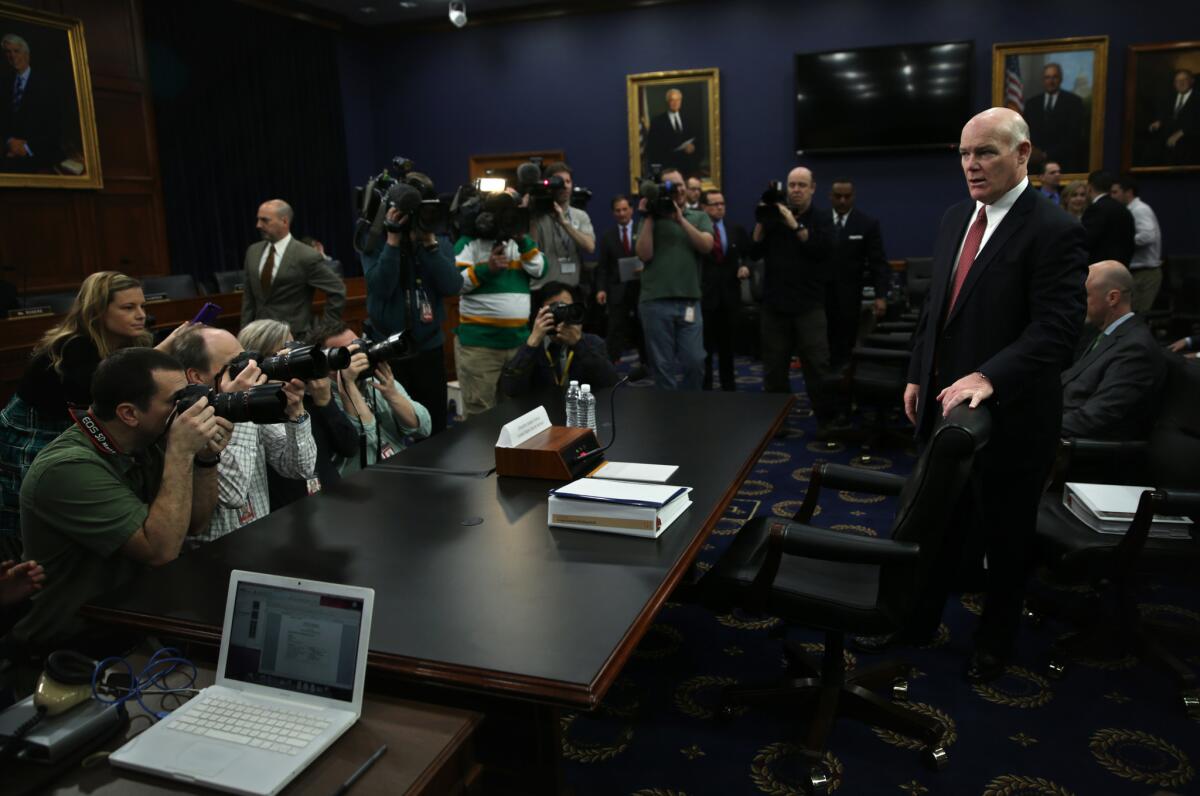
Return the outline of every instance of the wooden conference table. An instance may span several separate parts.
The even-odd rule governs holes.
[[[587,711],[599,703],[677,583],[688,574],[696,555],[789,410],[792,396],[757,393],[672,393],[625,387],[616,395],[617,438],[606,456],[611,460],[680,465],[670,482],[693,487],[693,505],[657,540],[547,527],[547,492],[555,482],[481,474],[494,467],[494,444],[502,424],[536,405],[533,399],[511,401],[342,481],[316,497],[297,502],[158,569],[85,607],[86,615],[116,625],[210,643],[219,641],[229,572],[234,568],[373,587],[377,596],[368,663],[375,671],[398,674],[408,681]],[[601,419],[609,419],[609,389],[598,395]],[[612,424],[601,422],[601,443],[609,441]],[[561,423],[561,408],[554,408],[550,419]]]

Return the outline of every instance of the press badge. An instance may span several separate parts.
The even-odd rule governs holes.
[[[307,495],[310,496],[314,495],[321,491],[321,483],[318,477],[313,477],[306,480]]]
[[[559,260],[560,273],[564,275],[576,273],[577,265],[573,260],[562,259],[564,260]]]
[[[419,292],[419,312],[421,323],[431,323],[433,320],[433,312],[431,304],[425,291],[422,288]]]
[[[689,304],[685,309],[684,318],[684,323],[694,323],[695,319],[695,310],[693,304]]]
[[[239,525],[245,525],[255,520],[257,515],[256,514],[252,501],[248,500],[239,515]]]
[[[397,453],[390,443],[385,443],[380,450],[380,460],[388,459]]]

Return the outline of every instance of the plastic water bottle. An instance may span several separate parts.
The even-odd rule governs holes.
[[[570,380],[565,399],[565,414],[567,427],[578,427],[582,425],[580,421],[578,412],[579,404],[580,388],[578,380]]]
[[[584,384],[580,389],[580,395],[578,403],[578,412],[579,426],[591,429],[594,431],[597,427],[596,416],[596,400],[589,384]]]

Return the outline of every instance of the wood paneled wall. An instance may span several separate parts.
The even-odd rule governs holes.
[[[104,188],[99,190],[5,189],[0,195],[0,277],[31,293],[74,290],[85,275],[100,270],[119,270],[134,276],[164,275],[170,272],[148,65],[144,46],[141,0],[32,0],[22,5],[83,20],[94,97]]]

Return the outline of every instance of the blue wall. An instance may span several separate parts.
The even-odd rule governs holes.
[[[981,4],[931,0],[921,3],[845,0],[837,3],[785,2],[692,3],[396,37],[384,45],[345,44],[341,60],[351,177],[357,182],[398,152],[410,157],[446,191],[467,178],[469,155],[562,148],[575,170],[575,181],[596,192],[590,211],[600,230],[611,224],[606,199],[629,187],[625,75],[639,72],[714,67],[720,69],[723,181],[731,216],[747,224],[765,181],[782,178],[793,164],[792,59],[794,52],[925,41],[973,40],[975,44],[975,101],[980,110],[990,104],[992,43],[1083,35],[1110,36],[1104,147],[1105,168],[1119,169],[1127,45],[1184,39],[1177,3],[1149,0],[1136,6],[1076,2]],[[905,153],[807,158],[818,179],[818,201],[825,205],[829,178],[844,174],[856,179],[860,208],[881,218],[889,257],[928,255],[942,209],[966,195],[956,154]],[[1156,209],[1163,227],[1166,253],[1200,252],[1198,176],[1143,177],[1142,197]]]

